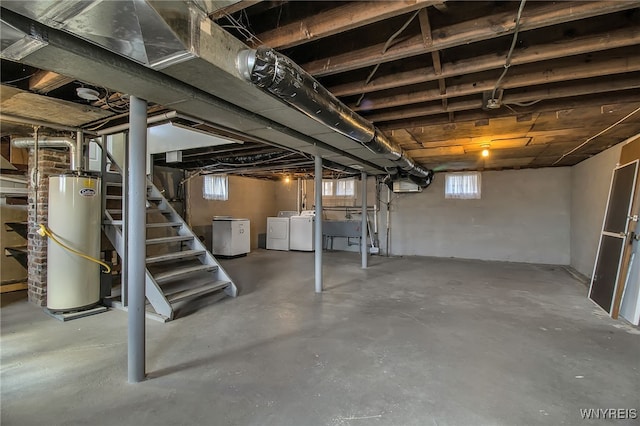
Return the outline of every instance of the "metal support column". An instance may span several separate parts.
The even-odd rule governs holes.
[[[320,155],[315,155],[315,174],[314,178],[315,190],[315,253],[315,293],[321,293],[323,288],[322,263],[323,238],[322,229],[322,176],[322,159]]]
[[[127,243],[127,254],[128,326],[128,381],[133,384],[144,380],[145,374],[145,270],[146,248],[146,154],[147,119],[147,101],[131,96],[130,101],[130,128],[127,149],[128,166],[125,174],[127,181],[127,209],[126,213]]]
[[[362,208],[361,213],[362,217],[361,228],[361,245],[362,267],[365,270],[368,266],[368,257],[367,234],[368,227],[367,218],[367,172],[361,172],[362,188],[361,190],[362,194]]]

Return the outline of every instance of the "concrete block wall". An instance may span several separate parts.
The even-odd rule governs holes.
[[[28,298],[30,302],[40,306],[46,305],[47,261],[47,239],[37,234],[39,224],[47,224],[48,214],[48,202],[49,176],[58,175],[69,170],[69,154],[67,150],[42,149],[39,152],[38,158],[39,180],[37,191],[32,178],[29,184],[28,207],[28,240],[27,244],[28,256]],[[33,176],[36,164],[35,160],[34,149],[30,149],[29,159],[29,176]]]
[[[387,243],[385,236],[385,205],[381,213],[381,246],[383,250],[389,249],[390,255],[412,255],[568,265],[570,257],[571,170],[567,167],[555,168],[495,171],[482,172],[481,199],[473,200],[445,199],[444,190],[445,174],[436,174],[433,184],[421,193],[409,194],[391,194],[390,237]],[[386,189],[381,198],[386,202]]]

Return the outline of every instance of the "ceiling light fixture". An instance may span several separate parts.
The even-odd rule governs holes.
[[[490,145],[488,144],[486,144],[481,146],[482,150],[482,154],[481,152],[482,157],[489,157],[490,152],[489,151]]]
[[[95,101],[99,99],[99,92],[93,89],[82,87],[80,87],[75,89],[78,97],[85,100],[91,101]]]

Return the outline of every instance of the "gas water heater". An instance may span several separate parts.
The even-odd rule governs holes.
[[[100,178],[75,174],[49,177],[48,227],[58,240],[78,252],[95,259],[100,259],[102,203]],[[48,255],[47,270],[47,308],[54,312],[73,311],[91,307],[100,301],[100,265],[66,249],[49,239],[47,251]]]

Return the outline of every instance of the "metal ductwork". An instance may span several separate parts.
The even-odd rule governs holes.
[[[245,44],[236,39],[209,19],[205,11],[210,1],[121,0],[117,2],[98,0],[83,2],[40,0],[30,1],[2,0],[2,24],[14,29],[11,40],[2,39],[2,56],[35,67],[49,70],[93,84],[111,88],[152,102],[171,107],[181,113],[205,120],[215,117],[216,125],[257,139],[270,141],[282,147],[316,155],[348,167],[357,164],[367,173],[375,175],[400,164],[420,175],[428,176],[409,159],[402,160],[402,150],[376,134],[375,127],[336,99],[312,77],[291,61],[267,48],[258,56],[253,55]],[[272,92],[248,82],[238,69],[238,58],[244,63],[245,72],[252,73],[256,65],[261,66],[262,84],[271,88]],[[9,57],[13,44],[23,41],[37,40],[36,46],[18,57]],[[381,156],[371,157],[371,150],[381,150]],[[278,85],[280,76],[288,87]]]
[[[413,181],[422,187],[426,187],[432,182],[433,172],[418,165],[396,144],[391,141],[369,121],[361,117],[341,102],[309,74],[287,57],[268,47],[260,47],[255,50],[244,50],[238,56],[238,71],[248,81],[289,104],[315,120],[361,144],[371,151],[380,155],[396,164],[398,168],[407,173]]]
[[[74,171],[78,171],[81,169],[82,159],[82,149],[79,148],[76,140],[64,137],[59,137],[39,136],[37,141],[38,148],[65,148],[69,149],[70,159],[70,169]],[[26,149],[35,148],[36,142],[34,138],[17,138],[10,140],[13,147],[20,148],[24,148]]]
[[[244,50],[238,57],[238,68],[244,78],[266,91],[285,101],[308,116],[326,125],[332,129],[358,142],[369,142],[374,136],[374,126],[354,112],[336,98],[310,75],[288,58],[269,48],[261,47],[256,50]]]

